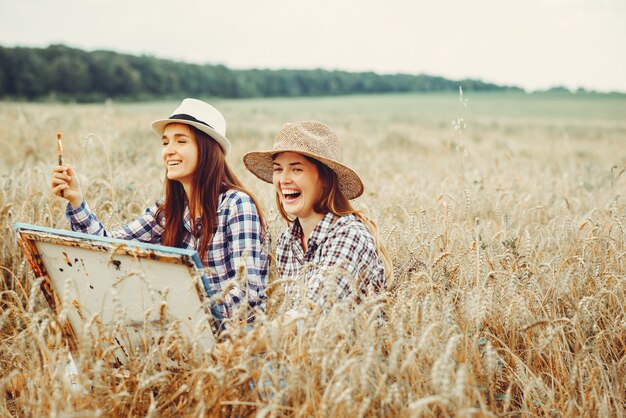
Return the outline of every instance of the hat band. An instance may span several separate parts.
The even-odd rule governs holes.
[[[192,116],[187,114],[175,114],[171,116],[170,115],[169,119],[180,119],[199,123],[204,125],[212,129],[212,130],[216,130],[211,126],[203,121],[199,120]]]

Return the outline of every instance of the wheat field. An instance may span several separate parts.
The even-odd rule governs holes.
[[[384,294],[368,297],[359,304],[335,304],[327,314],[313,310],[294,327],[273,327],[271,321],[284,311],[281,282],[271,277],[267,315],[259,318],[251,329],[233,323],[220,353],[204,353],[173,328],[142,348],[124,366],[112,367],[102,341],[86,338],[75,357],[78,374],[72,382],[67,378],[68,350],[61,336],[60,319],[51,314],[12,230],[15,221],[67,229],[63,202],[49,192],[50,170],[56,162],[56,132],[63,132],[65,161],[77,169],[89,203],[110,228],[131,220],[160,196],[164,170],[160,161],[160,142],[148,128],[151,121],[169,114],[179,103],[105,104],[0,103],[0,232],[3,242],[0,251],[0,356],[1,416],[369,416],[626,416],[626,205],[626,101],[625,97],[476,94],[405,95],[212,101],[226,116],[233,150],[228,160],[240,178],[263,202],[274,241],[286,226],[274,206],[273,189],[246,172],[240,159],[246,151],[269,149],[283,122],[308,119],[323,121],[335,129],[343,143],[344,161],[361,175],[367,191],[355,204],[377,222],[393,261],[395,279]]]

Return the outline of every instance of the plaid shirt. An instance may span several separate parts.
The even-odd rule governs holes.
[[[211,307],[217,321],[231,316],[234,306],[247,298],[250,307],[258,306],[265,310],[265,289],[267,284],[269,260],[269,252],[265,242],[256,206],[248,194],[235,190],[229,190],[219,195],[217,215],[217,226],[206,254],[200,255],[203,265],[208,268],[203,277],[203,284],[209,296],[219,294],[228,284],[232,287],[224,297],[223,302]],[[156,211],[163,201],[158,201],[154,206],[147,208],[142,216],[126,225],[108,232],[84,200],[79,207],[74,209],[68,204],[66,214],[73,230],[95,235],[160,244],[164,228],[163,214],[156,220]],[[202,232],[199,224],[195,234],[191,230],[191,221],[188,207],[186,206],[183,221],[185,232],[182,248],[198,250],[200,236]],[[247,290],[242,289],[236,281],[238,267],[245,264],[247,271]]]
[[[353,215],[349,215],[338,217],[328,212],[312,232],[307,242],[307,251],[305,252],[301,243],[302,229],[297,219],[280,237],[276,250],[277,267],[280,278],[294,278],[298,282],[305,283],[311,298],[323,307],[325,302],[324,285],[334,292],[336,299],[346,298],[358,287],[359,293],[363,293],[370,287],[377,291],[385,287],[385,273],[383,260],[378,254],[375,240],[368,228]],[[328,278],[335,276],[337,283],[329,283]],[[298,291],[294,290],[294,297],[298,296]],[[299,287],[296,283],[293,288]]]

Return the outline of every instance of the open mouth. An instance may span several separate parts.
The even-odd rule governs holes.
[[[168,167],[175,166],[181,164],[181,161],[177,160],[173,160],[175,161],[168,161],[167,163]]]
[[[283,198],[285,202],[292,202],[296,200],[297,198],[301,196],[301,192],[300,191],[292,190],[283,190]]]

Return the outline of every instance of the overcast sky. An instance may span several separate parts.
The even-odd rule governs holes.
[[[626,0],[322,0],[229,0],[211,1],[189,0],[0,0],[0,45],[44,47],[55,42],[87,50],[104,49],[198,63],[223,64],[231,68],[315,68],[437,75],[449,78],[478,78],[485,81],[519,86],[531,90],[561,85],[573,88],[626,91]]]

